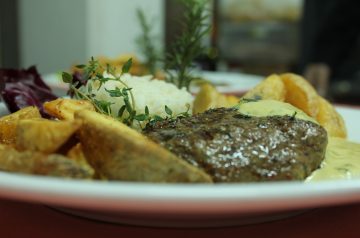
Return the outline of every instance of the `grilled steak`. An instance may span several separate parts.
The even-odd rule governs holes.
[[[308,121],[297,119],[293,116],[250,117],[239,113],[237,109],[231,108],[217,108],[191,117],[158,122],[145,128],[144,134],[189,163],[204,170],[212,177],[215,182],[238,182],[261,181],[290,180],[303,180],[313,171],[318,168],[324,158],[327,142],[327,133],[321,126]]]

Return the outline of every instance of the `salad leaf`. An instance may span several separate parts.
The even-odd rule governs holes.
[[[49,117],[44,110],[43,105],[44,102],[54,100],[57,98],[52,92],[48,85],[46,85],[37,70],[35,66],[31,66],[30,68],[26,69],[0,69],[0,90],[1,98],[5,103],[10,112],[14,112],[28,106],[34,106],[38,107],[41,113],[45,117]]]

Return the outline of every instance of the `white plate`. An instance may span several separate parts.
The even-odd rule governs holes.
[[[204,185],[172,185],[144,183],[110,182],[69,180],[45,177],[22,175],[0,172],[0,196],[8,198],[42,203],[58,207],[62,210],[75,214],[105,221],[154,226],[197,226],[218,226],[250,223],[276,219],[293,214],[299,210],[360,201],[360,179],[348,181],[330,181],[307,184],[300,182],[255,183]],[[349,129],[349,137],[356,141],[360,141],[359,127],[357,121],[360,116],[360,109],[338,107],[340,113],[344,116]]]
[[[330,181],[313,183],[291,182],[222,184],[210,185],[161,184],[141,183],[88,181],[59,179],[55,178],[23,175],[0,172],[0,197],[41,203],[55,207],[60,210],[77,215],[104,221],[139,225],[160,226],[194,227],[236,225],[273,220],[296,214],[304,210],[325,206],[360,202],[360,178],[347,181]],[[360,142],[358,118],[360,118],[360,108],[338,107],[339,112],[343,115],[348,126],[349,138],[354,141]]]
[[[229,93],[240,94],[245,92],[252,88],[260,82],[265,77],[261,76],[251,75],[242,73],[230,72],[218,72],[202,71],[200,76],[205,79],[216,85],[218,91],[225,93]],[[68,88],[68,85],[62,82],[60,73],[58,74],[50,74],[43,76],[44,81],[52,88],[56,95],[61,96],[65,96]],[[197,89],[192,90],[196,93]]]
[[[143,225],[158,226],[214,226],[240,224],[271,219],[287,213],[286,212],[360,201],[360,180],[319,182],[312,184],[306,184],[299,182],[208,185],[168,185],[137,183],[74,181],[50,178],[0,173],[0,195],[7,198],[39,202],[49,205],[58,207],[69,212],[106,221]]]
[[[262,80],[265,78],[262,76],[253,75],[241,73],[233,72],[217,72],[203,71],[201,75],[204,78],[208,80],[217,86],[218,91],[225,93],[234,93],[236,94],[243,93],[249,90],[255,86]]]

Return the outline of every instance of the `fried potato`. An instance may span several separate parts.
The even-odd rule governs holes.
[[[226,103],[225,103],[224,107],[230,107],[234,106],[239,103],[240,100],[241,99],[233,95],[224,95],[226,99]]]
[[[42,153],[31,151],[26,151],[20,152],[9,146],[5,145],[0,145],[0,170],[2,171],[22,173],[28,174],[43,175],[59,177],[78,178],[92,178],[93,174],[74,161],[69,159],[64,156],[56,154],[46,155]]]
[[[87,161],[82,148],[81,143],[78,143],[70,149],[67,154],[67,157],[76,161],[79,163],[87,163]]]
[[[84,100],[76,100],[72,99],[58,98],[58,99],[48,102],[44,103],[44,108],[46,112],[52,116],[62,120],[73,120],[74,118],[74,114],[76,111],[83,110],[91,110],[95,111],[95,109],[93,105],[88,101]]]
[[[314,88],[307,80],[300,76],[295,74],[288,73],[286,74],[282,74],[281,77],[285,85],[286,90],[286,94],[285,101],[293,105],[302,110],[310,116],[316,118],[319,111],[318,104],[318,100],[319,96]]]
[[[122,67],[131,57],[132,61],[132,66],[129,73],[133,75],[142,75],[149,74],[149,71],[144,64],[142,64],[138,58],[133,54],[123,54],[115,58],[111,58],[103,56],[100,56],[96,57],[97,62],[98,60],[99,65],[109,65],[114,68],[115,68],[115,72],[116,74],[120,74],[122,69]],[[79,64],[74,64],[71,68],[71,72],[76,73],[83,73],[83,69],[78,68],[77,65]],[[104,70],[106,70],[106,67],[99,67],[97,70],[98,73],[103,73]]]
[[[336,110],[333,105],[331,105],[328,101],[323,98],[319,96],[318,103],[319,101],[318,105],[319,111],[316,118],[320,125],[322,125],[327,131],[329,136],[334,137],[346,138],[347,136],[347,132],[346,127],[344,121],[342,117]]]
[[[39,110],[35,107],[30,106],[32,107],[27,107],[20,110],[14,113],[5,116],[1,118],[0,119],[0,143],[10,145],[14,145],[16,141],[16,135],[17,127],[19,120],[26,119],[37,118],[41,118],[41,116]]]
[[[180,159],[170,152],[141,134],[122,123],[111,118],[92,111],[80,111],[75,113],[75,118],[82,120],[82,125],[79,131],[79,137],[85,155],[90,164],[101,178],[105,178],[111,180],[135,181],[158,182],[202,182],[207,183],[212,182],[211,178],[201,170]]]
[[[82,147],[80,143],[78,143],[69,150],[66,156],[71,159],[75,161],[90,173],[93,174],[95,173],[94,169],[91,167],[86,159],[85,155],[84,155]]]
[[[226,107],[230,107],[235,105],[237,104],[239,100],[237,97],[230,95],[225,95],[218,92],[215,87],[207,83],[204,83],[200,88],[200,92],[196,95],[193,106],[193,113],[195,114],[200,113],[212,108]]]
[[[251,90],[246,93],[243,97],[243,98],[250,99],[261,99],[270,100],[285,101],[286,91],[285,85],[283,81],[280,77],[279,75],[273,74],[268,77],[256,86]]]
[[[80,126],[80,122],[75,120],[71,121],[60,121],[41,119],[27,119],[25,120],[20,120],[17,127],[17,131],[16,136],[17,136],[16,147],[19,150],[28,150],[41,152],[46,153],[54,153],[69,140],[74,133],[78,130]]]

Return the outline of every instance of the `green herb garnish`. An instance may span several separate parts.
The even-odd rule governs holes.
[[[208,34],[211,28],[208,21],[209,15],[207,8],[208,0],[181,0],[185,8],[185,12],[183,26],[183,31],[181,35],[177,37],[166,57],[165,68],[167,74],[166,81],[176,84],[179,89],[185,87],[188,91],[191,81],[199,77],[194,77],[192,73],[194,60],[203,54],[207,51],[202,42],[203,37]]]
[[[63,82],[68,83],[72,83],[73,78],[72,75],[66,72],[62,72],[62,76]]]
[[[233,107],[233,108],[240,109],[241,105],[246,104],[244,103],[256,102],[260,100],[261,99],[247,98],[241,98],[239,102],[234,106]]]
[[[121,78],[124,74],[129,72],[132,64],[132,59],[129,59],[123,66],[120,76],[116,76],[115,72],[115,68],[113,68],[108,65],[106,67],[106,72],[112,76],[106,77],[105,78],[101,72],[105,69],[92,57],[88,64],[79,66],[79,68],[83,69],[84,77],[84,82],[75,81],[72,75],[66,72],[62,72],[62,78],[64,82],[69,84],[69,90],[72,94],[74,98],[87,100],[91,102],[99,113],[105,114],[111,116],[124,123],[132,127],[135,121],[139,127],[143,128],[142,123],[147,123],[151,122],[153,123],[164,120],[164,119],[174,118],[173,111],[167,106],[165,106],[165,111],[168,116],[163,118],[157,115],[151,115],[148,106],[145,106],[144,113],[137,113],[135,109],[135,100],[131,89]],[[123,101],[124,105],[116,112],[113,112],[111,107],[114,103],[103,100],[98,100],[96,96],[97,91],[108,81],[117,81],[123,86],[112,89],[103,88],[108,93],[109,97],[118,98]],[[189,107],[187,111],[175,116],[183,116],[188,115]]]
[[[249,115],[240,113],[238,114],[236,114],[232,117],[239,119],[249,119],[253,118]]]
[[[130,88],[121,80],[122,74],[128,73],[132,64],[132,59],[130,58],[123,66],[120,76],[115,76],[115,68],[113,68],[109,65],[106,66],[106,72],[113,77],[104,77],[101,72],[105,70],[92,56],[91,59],[87,65],[79,65],[78,68],[83,69],[84,77],[84,85],[79,87],[79,82],[74,82],[72,75],[66,72],[61,73],[64,82],[70,84],[70,90],[76,99],[84,99],[90,101],[94,106],[98,112],[111,116],[113,116],[111,106],[113,103],[106,101],[96,99],[96,92],[108,81],[116,81],[123,85],[122,89],[118,87],[110,90],[105,88],[110,97],[118,97],[123,99],[124,106],[120,108],[118,114],[117,112],[118,119],[131,126],[136,116],[135,105],[135,101]],[[123,117],[126,110],[127,116]],[[93,90],[93,85],[97,87]]]
[[[160,56],[158,51],[153,43],[155,37],[152,35],[151,30],[152,32],[151,26],[152,24],[146,18],[144,13],[142,9],[137,9],[137,16],[141,27],[142,33],[136,40],[136,42],[141,52],[145,58],[145,65],[152,75],[155,75],[157,69]]]
[[[252,98],[243,98],[239,101],[243,103],[255,102],[257,102],[262,99]]]
[[[170,116],[171,118],[173,114],[173,113],[171,109],[166,105],[165,106],[165,110],[166,114]]]

